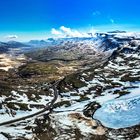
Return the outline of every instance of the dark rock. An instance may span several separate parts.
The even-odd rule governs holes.
[[[96,102],[91,102],[93,103],[89,103],[88,106],[87,104],[83,111],[83,114],[87,117],[92,117],[95,111],[101,107],[101,105],[100,104]]]

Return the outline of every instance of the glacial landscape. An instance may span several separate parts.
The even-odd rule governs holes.
[[[82,37],[49,38],[45,40],[32,40],[28,42],[20,42],[14,41],[4,42],[0,42],[0,124],[0,140],[139,140],[140,138],[140,74],[140,33],[131,33],[123,31],[114,31],[112,32],[96,33],[94,36]]]

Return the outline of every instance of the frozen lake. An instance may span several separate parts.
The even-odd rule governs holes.
[[[116,128],[114,129],[130,127],[135,125],[140,124],[140,87],[137,88],[133,89],[130,90],[131,93],[127,95],[125,95],[119,98],[115,99],[114,99],[103,104],[101,108],[96,111],[92,117],[98,120],[105,126],[111,128]],[[139,87],[140,85],[139,83],[138,83],[137,84]]]

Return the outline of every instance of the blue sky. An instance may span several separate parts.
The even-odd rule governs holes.
[[[2,40],[15,36],[20,40],[26,40],[38,38],[38,39],[45,38],[51,35],[51,30],[54,29],[58,30],[62,26],[72,29],[80,31],[89,31],[93,30],[102,31],[117,30],[140,31],[140,9],[139,11],[140,0],[2,0],[0,3],[0,40]]]

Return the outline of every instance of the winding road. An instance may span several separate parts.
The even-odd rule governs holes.
[[[35,113],[28,115],[24,117],[19,118],[8,121],[7,121],[0,123],[0,126],[8,125],[11,124],[24,120],[34,117],[43,113],[47,111],[51,111],[52,108],[54,104],[58,97],[58,92],[56,87],[59,82],[60,81],[56,81],[53,85],[49,86],[52,87],[53,91],[54,89],[53,95],[54,93],[54,97],[50,103],[46,104],[46,107],[43,109]]]

